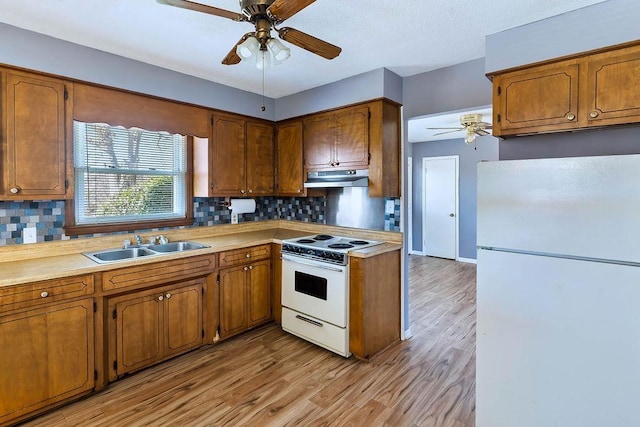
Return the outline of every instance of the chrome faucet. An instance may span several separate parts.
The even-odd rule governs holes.
[[[137,244],[138,247],[141,247],[142,245],[142,237],[140,235],[136,235],[135,237]]]
[[[157,237],[161,245],[162,244],[166,244],[170,241],[162,234]]]

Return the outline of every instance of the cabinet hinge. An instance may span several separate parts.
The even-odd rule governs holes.
[[[98,374],[97,370],[94,370],[94,380],[97,380],[98,378]]]
[[[65,189],[66,191],[69,187],[69,181],[67,178],[65,181]]]
[[[205,332],[203,328],[202,330],[202,338],[204,338],[205,334]]]
[[[114,371],[117,371],[118,365],[117,361],[114,361],[113,363],[113,367]]]
[[[205,293],[205,288],[203,288],[205,287],[201,288],[201,293],[204,297]]]
[[[369,152],[368,155],[368,159],[370,162],[371,158],[371,152]]]
[[[117,309],[114,309],[112,313],[112,318],[115,319],[117,318]]]
[[[371,119],[371,111],[368,111],[368,119]]]
[[[501,115],[499,114],[497,114],[497,122],[500,123],[501,121]]]
[[[68,100],[69,96],[67,89],[65,87],[64,92],[64,99],[67,100]]]
[[[97,304],[95,301],[93,304],[93,312],[96,313],[97,313]]]
[[[212,115],[211,120],[211,124],[213,127],[214,121],[214,119]]]
[[[501,86],[498,86],[497,89],[497,94],[500,95],[501,95]]]
[[[218,273],[217,277],[216,281],[217,279],[217,283],[220,283],[220,274]]]

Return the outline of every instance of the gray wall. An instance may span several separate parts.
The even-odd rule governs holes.
[[[140,62],[36,33],[9,25],[0,23],[0,63],[11,65],[138,92],[256,117],[274,120],[275,114],[275,100],[265,99],[266,111],[261,113],[262,96]]]
[[[412,144],[413,170],[412,182],[413,188],[413,236],[412,249],[422,251],[422,219],[423,197],[424,193],[422,163],[424,158],[459,155],[459,254],[460,258],[476,259],[476,200],[477,176],[476,171],[477,163],[481,161],[498,159],[498,139],[490,136],[476,138],[476,150],[473,146],[465,144],[462,138],[447,140],[432,141]]]
[[[389,70],[381,68],[335,82],[277,99],[276,106],[275,120],[281,120],[369,100],[385,97],[402,104],[402,78]]]
[[[413,189],[413,222],[412,226],[413,242],[406,242],[407,247],[417,251],[422,251],[422,158],[435,156],[460,155],[459,209],[459,224],[460,229],[459,242],[459,253],[461,257],[476,259],[475,247],[476,231],[475,183],[476,165],[479,160],[498,160],[497,139],[485,137],[477,139],[477,151],[464,143],[462,139],[456,140],[434,141],[424,143],[408,144],[405,136],[406,156],[413,158],[413,176],[404,180],[412,179]],[[492,87],[490,81],[484,76],[484,60],[480,58],[453,66],[405,78],[403,91],[405,130],[407,121],[411,118],[443,112],[454,111],[491,104]]]
[[[587,51],[640,39],[640,2],[636,0],[608,0],[597,4],[487,36],[485,45],[486,51],[486,72],[497,71],[581,52]]]

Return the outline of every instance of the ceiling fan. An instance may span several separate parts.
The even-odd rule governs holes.
[[[315,2],[315,0],[239,0],[241,13],[234,12],[186,0],[155,0],[159,3],[210,14],[240,22],[249,22],[254,25],[255,31],[246,33],[230,51],[222,61],[223,65],[232,65],[237,64],[243,59],[256,54],[260,51],[265,52],[269,49],[277,62],[287,59],[290,55],[289,50],[276,39],[271,36],[271,29],[276,31],[279,38],[299,47],[327,59],[333,59],[341,53],[341,48],[300,31],[289,27],[275,28],[280,24],[306,7]],[[262,68],[258,62],[258,67]]]
[[[463,127],[457,128],[426,128],[429,130],[445,130],[447,131],[434,134],[433,136],[462,131],[465,131],[466,134],[464,139],[466,144],[471,144],[475,141],[476,135],[483,136],[491,134],[486,130],[492,128],[491,124],[482,121],[482,114],[474,113],[469,114],[464,114],[460,116],[460,122]]]

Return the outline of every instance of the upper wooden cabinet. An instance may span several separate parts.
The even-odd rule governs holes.
[[[493,75],[493,135],[498,136],[510,136],[520,134],[563,131],[617,124],[636,123],[640,122],[640,85],[635,84],[640,78],[640,45],[623,48],[619,48],[576,58],[538,65]]]
[[[69,185],[72,181],[72,167],[68,160],[71,156],[71,113],[72,109],[71,84],[63,80],[16,71],[0,70],[0,77],[2,81],[2,128],[2,159],[3,177],[1,189],[3,199],[37,200],[42,199],[63,199],[73,197]]]
[[[194,194],[199,197],[230,196],[275,195],[275,161],[274,127],[270,123],[248,120],[236,115],[220,113],[213,113],[211,122],[212,126],[210,139],[207,145],[203,140],[197,140],[194,149],[194,166],[195,170],[194,185]]]
[[[400,197],[400,106],[388,100],[382,99],[335,110],[311,115],[304,118],[304,164],[306,171],[321,170],[358,169],[369,169],[369,196],[374,197]]]
[[[277,195],[290,196],[303,196],[307,194],[304,185],[303,144],[303,124],[301,120],[294,120],[294,121],[279,123],[276,128],[276,187]]]
[[[310,116],[304,120],[304,154],[305,166],[307,170],[358,169],[367,168],[369,163],[369,110],[367,105],[346,108],[330,112]]]

